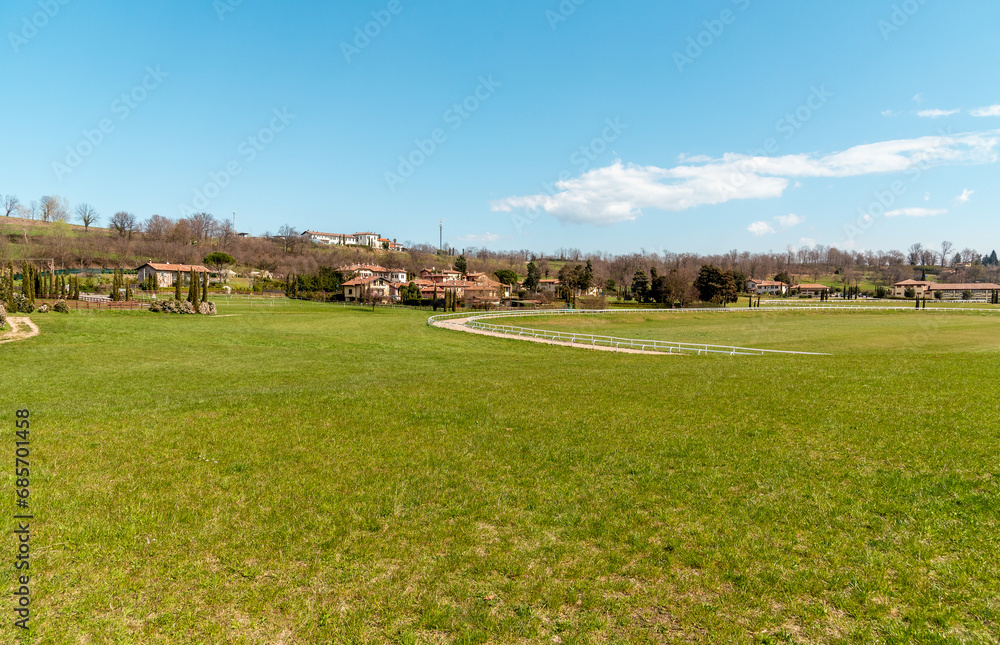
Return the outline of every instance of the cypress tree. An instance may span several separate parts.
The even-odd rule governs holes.
[[[176,272],[175,281],[174,299],[177,301],[181,301],[181,273],[179,267]]]
[[[131,301],[132,297],[131,288],[131,282],[123,279],[125,282],[125,301]]]
[[[198,283],[195,271],[192,267],[190,271],[187,301],[192,303],[192,305],[197,306]]]
[[[207,304],[209,300],[209,277],[208,273],[203,273],[203,281],[202,298],[201,300],[202,304]]]
[[[14,289],[13,282],[14,268],[12,260],[8,260],[5,289],[5,298],[8,310],[13,310],[13,301]]]

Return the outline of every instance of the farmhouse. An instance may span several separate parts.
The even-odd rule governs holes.
[[[830,294],[831,288],[827,286],[819,284],[801,284],[794,287],[798,291],[800,295],[807,296],[819,296],[823,294]]]
[[[747,291],[752,294],[773,295],[784,295],[788,293],[789,285],[779,281],[773,281],[750,279],[747,283]]]
[[[893,286],[893,296],[899,298],[906,297],[906,290],[912,288],[914,292],[914,297],[928,297],[928,289],[933,283],[928,281],[914,280],[911,279],[895,283]]]
[[[189,283],[191,270],[194,270],[198,275],[210,273],[206,267],[198,265],[189,265],[148,263],[141,266],[136,269],[138,280],[140,283],[144,282],[151,276],[156,275],[157,287],[169,287],[174,286],[178,270],[180,272],[182,285]]]

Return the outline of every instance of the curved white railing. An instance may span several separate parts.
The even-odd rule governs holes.
[[[891,307],[855,305],[794,305],[782,307],[687,309],[532,310],[477,313],[455,313],[432,316],[428,319],[428,326],[442,323],[452,328],[459,326],[500,336],[568,344],[575,346],[621,350],[634,350],[675,354],[689,354],[764,355],[771,354],[825,356],[829,354],[694,343],[684,343],[644,339],[635,339],[547,330],[495,324],[487,321],[505,318],[582,315],[663,313],[667,314],[702,313],[746,313],[824,310],[828,311],[957,312],[985,312],[1000,313],[1000,309],[945,307],[934,307],[927,309],[917,309],[913,307]],[[461,325],[446,322],[450,320],[462,320]]]

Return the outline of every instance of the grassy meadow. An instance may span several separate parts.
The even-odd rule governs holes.
[[[995,643],[1000,635],[1000,423],[1000,315],[789,312],[519,319],[515,324],[638,337],[830,352],[833,356],[693,357],[637,356],[548,346],[428,328],[425,313],[298,303],[266,307],[223,304],[217,318],[117,312],[32,315],[42,335],[0,347],[0,420],[8,517],[13,514],[14,408],[32,412],[33,628],[23,642],[38,643]],[[18,642],[7,605],[0,642]],[[15,537],[4,530],[0,557],[13,561]],[[8,569],[6,601],[12,603],[13,571]]]

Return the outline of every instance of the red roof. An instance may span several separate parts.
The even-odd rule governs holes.
[[[137,271],[148,265],[157,271],[167,271],[174,272],[178,271],[185,272],[189,272],[193,270],[200,273],[209,273],[209,270],[203,266],[199,265],[162,264],[158,263],[148,263],[136,268]]]
[[[928,289],[932,291],[942,290],[949,290],[953,291],[958,290],[980,291],[985,290],[1000,290],[1000,285],[989,283],[955,283],[951,284],[943,283],[930,283]]]

